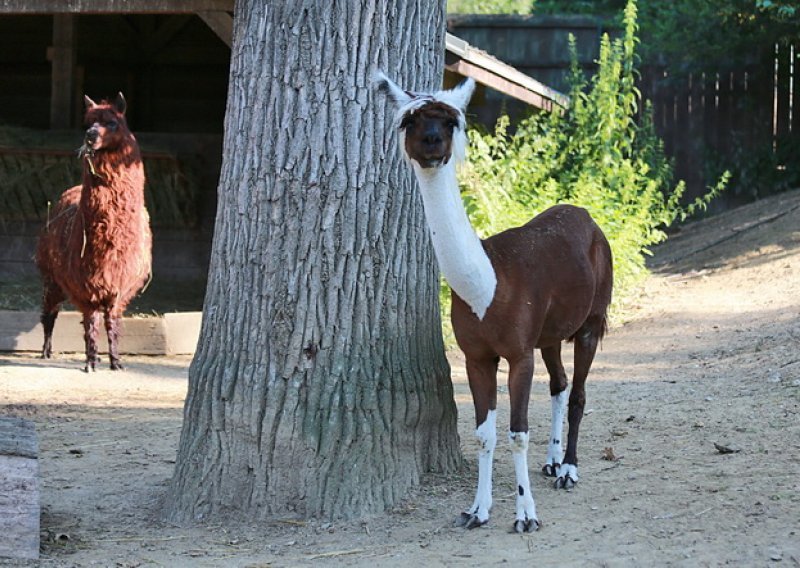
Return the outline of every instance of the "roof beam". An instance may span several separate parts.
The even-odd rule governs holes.
[[[465,41],[447,32],[446,37],[447,62],[446,69],[470,77],[481,83],[510,96],[521,100],[538,108],[552,110],[554,106],[566,109],[569,105],[569,97],[522,73],[513,67],[474,47]]]
[[[181,13],[188,14],[207,11],[233,11],[234,0],[139,0],[135,1],[123,0],[0,0],[0,14],[149,14],[177,14]]]

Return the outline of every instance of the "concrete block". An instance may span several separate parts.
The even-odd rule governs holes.
[[[40,540],[40,504],[38,458],[38,444],[34,424],[30,421],[19,418],[0,416],[0,558],[27,559],[38,559]]]
[[[0,351],[41,351],[43,340],[43,330],[36,312],[0,311]],[[140,318],[123,318],[120,350],[122,354],[165,354],[167,346],[165,320],[159,317],[144,317]],[[60,313],[56,322],[53,335],[53,352],[85,352],[83,334],[82,315],[77,312],[65,311]],[[99,348],[101,353],[107,353],[108,348],[105,330],[101,328],[99,336]]]
[[[177,312],[164,314],[164,319],[166,330],[166,354],[170,355],[185,354],[193,354],[196,349],[200,332],[202,317],[202,312]]]

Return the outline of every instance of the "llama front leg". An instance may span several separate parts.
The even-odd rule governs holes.
[[[120,362],[119,351],[119,340],[121,333],[121,315],[105,312],[105,328],[107,335],[109,348],[110,370],[123,370],[124,368]]]
[[[457,525],[470,529],[478,527],[488,522],[492,503],[492,478],[493,456],[496,445],[496,410],[488,410],[486,419],[476,430],[476,435],[480,444],[478,455],[478,484],[475,498],[472,505],[467,511],[463,512],[457,520]]]
[[[516,512],[514,526],[514,530],[519,533],[528,533],[536,531],[540,526],[529,478],[527,455],[529,442],[529,436],[527,418],[530,390],[533,373],[533,359],[532,355],[515,362],[511,362],[509,373],[509,391],[511,407],[511,414],[509,438],[514,463],[516,480]]]
[[[496,445],[496,377],[498,358],[476,361],[468,358],[466,364],[469,382],[475,408],[477,428],[475,433],[480,445],[478,453],[478,484],[475,498],[471,507],[456,519],[456,525],[468,528],[476,528],[488,522],[492,501],[492,478],[493,456]]]
[[[91,312],[84,312],[83,317],[84,333],[86,356],[86,361],[85,372],[95,371],[97,362],[99,361],[98,350],[99,313],[95,311]]]

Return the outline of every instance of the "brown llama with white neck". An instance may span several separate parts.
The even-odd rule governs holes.
[[[118,345],[122,315],[129,302],[143,287],[150,277],[152,239],[144,197],[145,176],[138,143],[128,128],[125,116],[126,102],[120,92],[113,104],[103,100],[99,105],[86,96],[85,137],[80,153],[83,164],[82,185],[67,189],[49,215],[47,224],[41,233],[36,253],[36,263],[42,275],[44,288],[41,321],[44,328],[43,359],[52,356],[52,333],[61,304],[68,298],[83,315],[84,336],[86,348],[86,371],[94,371],[98,359],[98,335],[102,311],[109,347],[110,369],[122,369]]]
[[[466,366],[476,414],[476,433],[481,445],[478,456],[478,487],[473,504],[456,519],[460,525],[470,529],[487,523],[492,503],[492,463],[496,440],[497,369],[500,356],[509,362],[508,390],[511,410],[509,436],[517,481],[515,531],[534,532],[540,525],[530,485],[527,460],[529,438],[527,413],[534,365],[533,350],[539,348],[550,377],[552,423],[544,474],[555,478],[555,488],[572,488],[578,481],[577,439],[585,403],[584,385],[599,342],[606,330],[607,310],[612,294],[612,256],[606,237],[584,209],[568,205],[553,206],[521,227],[510,229],[481,241],[472,229],[462,203],[456,177],[456,163],[464,158],[466,143],[464,111],[475,87],[470,78],[452,90],[426,94],[404,91],[383,74],[377,74],[378,87],[396,103],[395,127],[400,131],[400,148],[417,177],[433,245],[442,273],[452,289],[452,321],[456,339],[466,358]],[[561,360],[562,341],[574,341],[574,373],[568,408],[569,429],[566,450],[562,460],[562,431],[568,382]]]

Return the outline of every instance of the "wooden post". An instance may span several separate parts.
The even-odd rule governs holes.
[[[233,25],[233,19],[231,15],[223,11],[203,11],[196,13],[209,27],[228,47],[232,47]]]
[[[0,416],[0,558],[31,559],[39,559],[40,519],[40,506],[38,472],[38,443],[33,422],[24,419]]]
[[[72,107],[72,99],[75,63],[75,16],[71,14],[54,14],[53,19],[53,45],[50,52],[51,68],[51,110],[50,125],[51,129],[67,129],[71,127]]]

